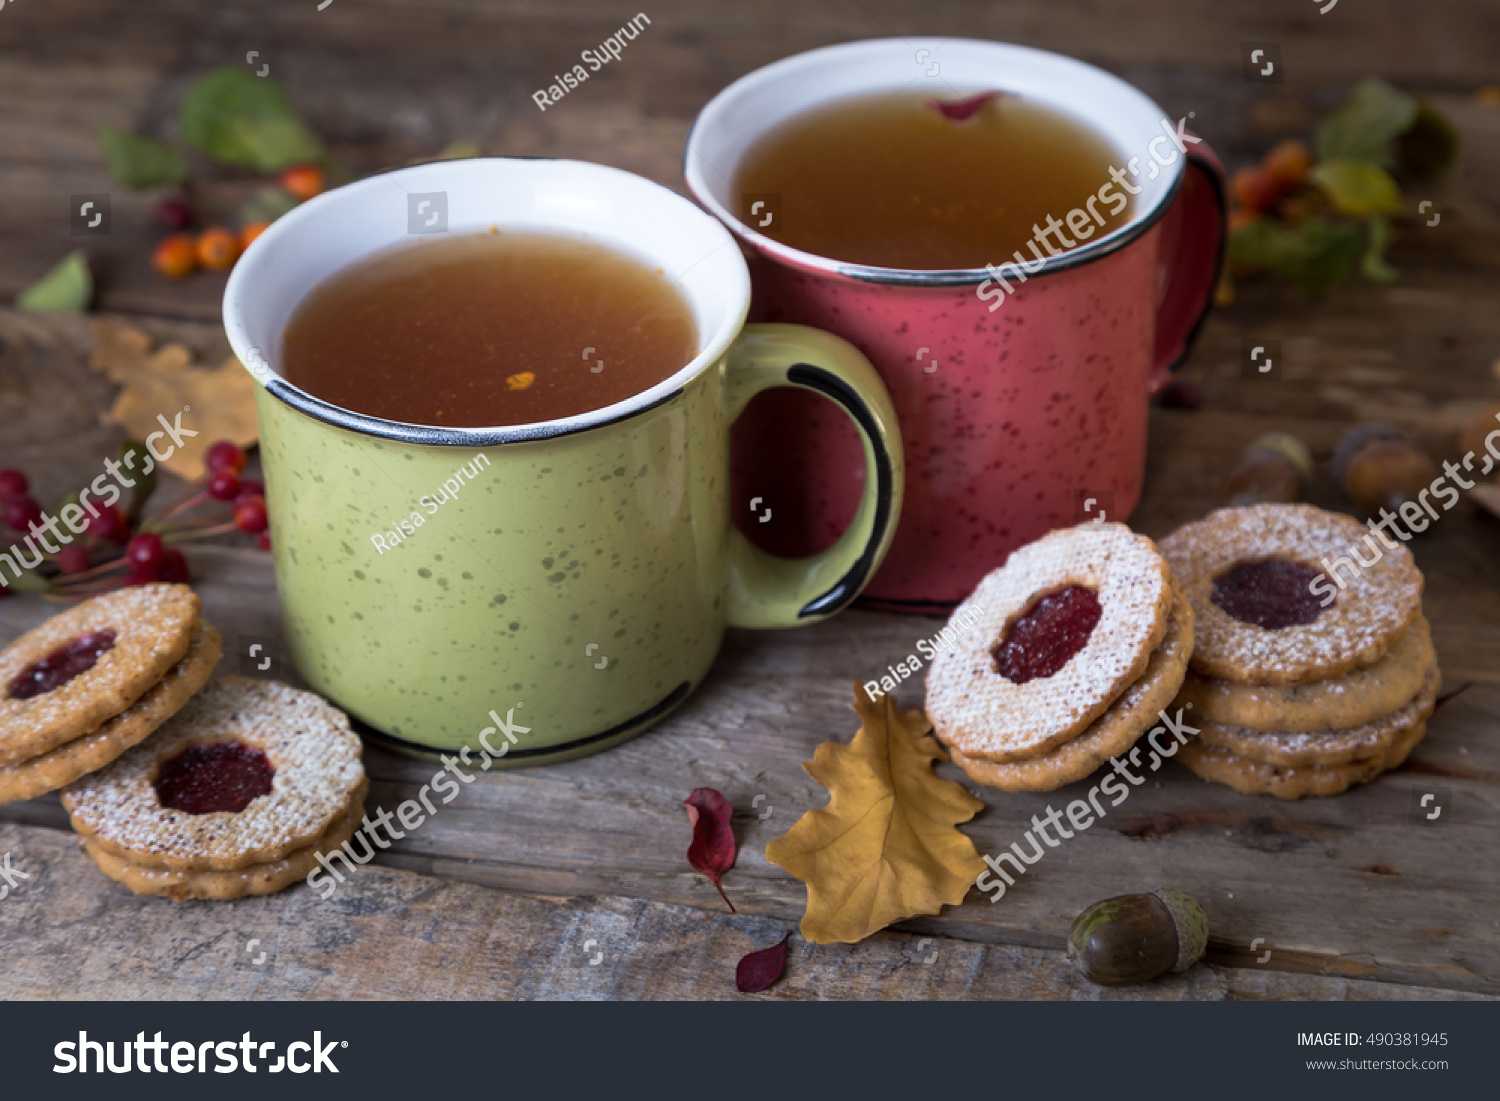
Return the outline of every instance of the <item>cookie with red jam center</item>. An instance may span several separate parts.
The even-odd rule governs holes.
[[[62,796],[75,830],[87,839],[90,849],[145,869],[134,879],[181,886],[192,881],[158,873],[243,872],[288,859],[320,844],[346,816],[366,781],[360,744],[345,715],[314,694],[277,683],[230,676],[203,689],[153,735],[98,772],[83,777],[65,789]]]
[[[0,652],[0,768],[20,765],[91,733],[132,706],[186,656],[199,622],[200,606],[197,596],[184,584],[149,584],[100,595],[62,612],[21,636]]]
[[[1003,764],[1040,758],[1086,731],[1144,672],[1166,633],[1174,595],[1167,564],[1151,540],[1118,523],[1090,523],[1050,534],[1015,551],[1003,566],[989,574],[954,614],[948,628],[958,643],[936,655],[927,679],[926,709],[939,738],[966,761]],[[1175,694],[1186,664],[1179,664],[1168,687]],[[1138,737],[1149,722],[1129,732]],[[1187,624],[1188,650],[1193,628]]]
[[[0,803],[29,799],[62,787],[108,764],[133,746],[143,741],[183,706],[208,681],[220,657],[222,641],[216,629],[205,620],[198,621],[187,654],[131,706],[104,722],[98,729],[15,765],[0,766]]]
[[[1326,680],[1375,664],[1400,641],[1420,613],[1423,579],[1405,545],[1371,530],[1353,518],[1304,504],[1263,504],[1219,510],[1181,528],[1162,541],[1161,548],[1197,614],[1197,636],[1191,665],[1195,673],[1244,685],[1295,685]]]

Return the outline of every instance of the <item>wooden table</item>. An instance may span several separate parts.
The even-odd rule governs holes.
[[[635,14],[636,4],[407,4],[389,0],[210,5],[59,1],[6,6],[0,25],[0,299],[7,300],[68,250],[67,195],[114,190],[112,234],[87,241],[101,284],[96,306],[218,362],[228,349],[216,320],[222,277],[169,285],[148,271],[150,201],[112,188],[92,136],[102,123],[166,132],[182,89],[203,70],[258,52],[353,173],[368,172],[472,140],[491,153],[577,156],[626,168],[680,189],[680,150],[693,114],[724,83],[773,59],[823,44],[882,35],[964,35],[1022,42],[1079,56],[1136,82],[1176,117],[1187,113],[1233,167],[1308,124],[1372,71],[1437,101],[1464,133],[1464,164],[1437,200],[1440,225],[1410,219],[1392,256],[1403,277],[1391,287],[1353,282],[1319,302],[1272,283],[1249,286],[1210,319],[1183,373],[1203,386],[1202,412],[1154,410],[1146,496],[1132,523],[1157,538],[1212,508],[1219,481],[1247,442],[1270,428],[1299,433],[1321,459],[1315,502],[1344,508],[1326,472],[1333,443],[1353,421],[1381,417],[1411,432],[1439,458],[1455,455],[1454,431],[1499,394],[1500,310],[1494,309],[1500,260],[1500,113],[1473,93],[1496,80],[1494,23],[1477,2],[1415,11],[1396,0],[1318,7],[1177,1],[1105,6],[1030,0],[1002,3],[665,3],[618,63],[543,115],[529,94]],[[802,915],[804,887],[764,860],[764,845],[826,796],[799,767],[820,741],[851,736],[850,684],[912,651],[940,622],[854,611],[796,633],[731,633],[709,681],[665,724],[613,752],[561,766],[485,775],[325,904],[306,888],[225,905],[141,899],[105,880],[83,857],[55,795],[0,808],[0,845],[30,877],[0,905],[0,998],[727,998],[740,954],[778,939]],[[1050,854],[996,906],[981,897],[849,947],[794,943],[786,977],[763,998],[1457,998],[1500,994],[1500,629],[1500,523],[1463,503],[1414,544],[1447,687],[1475,686],[1441,710],[1407,766],[1343,797],[1289,803],[1242,796],[1169,765],[1114,818]],[[30,470],[44,504],[75,488],[120,439],[97,422],[112,390],[87,368],[87,320],[0,312],[0,464]],[[1076,977],[1060,952],[1071,917],[1089,901],[1162,883],[1191,890],[1209,911],[1214,935],[1206,964],[1140,989],[1103,990]],[[230,636],[278,633],[273,574],[265,555],[223,546],[192,557],[207,615]],[[720,789],[736,807],[740,860],[726,880],[738,917],[686,863],[685,794],[700,784]],[[1012,796],[969,785],[988,806],[966,829],[983,853],[1007,846],[1056,795]],[[371,802],[393,808],[431,775],[431,766],[370,749]],[[1247,84],[1237,43],[1278,42],[1287,83]],[[1241,378],[1241,340],[1279,338],[1285,371],[1275,380]],[[56,610],[37,597],[0,601],[0,643]],[[1413,821],[1412,801],[1435,786],[1446,791],[1452,816],[1439,827]]]

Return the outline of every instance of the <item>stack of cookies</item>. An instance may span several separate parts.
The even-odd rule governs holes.
[[[149,584],[100,595],[51,618],[0,652],[0,803],[29,799],[60,788],[104,766],[147,737],[192,697],[208,680],[221,654],[221,637],[212,625],[201,619],[199,598],[186,585]]]
[[[1160,545],[1196,614],[1197,638],[1177,705],[1193,707],[1200,733],[1178,756],[1195,774],[1243,792],[1287,798],[1336,794],[1399,765],[1422,737],[1442,680],[1422,607],[1423,577],[1403,544],[1381,538],[1350,517],[1299,504],[1266,504],[1220,510],[1171,534]]]
[[[25,800],[63,787],[63,801],[90,857],[106,874],[137,892],[176,898],[231,898],[277,891],[310,873],[319,856],[348,842],[362,814],[366,784],[359,741],[345,716],[317,696],[281,684],[230,678],[205,688],[222,651],[220,635],[200,615],[199,598],[183,584],[150,584],[101,595],[61,613],[0,651],[0,803]]]
[[[937,736],[972,780],[1009,791],[1049,791],[1087,776],[1111,758],[1130,751],[1132,762],[1153,772],[1177,747],[1159,717],[1181,686],[1194,645],[1194,608],[1177,586],[1166,560],[1151,540],[1118,523],[1092,522],[1052,533],[1014,552],[1003,566],[987,576],[949,621],[958,645],[937,655],[927,679],[926,707]],[[1134,743],[1150,732],[1150,763],[1142,763]]]
[[[67,787],[62,800],[90,858],[111,878],[142,894],[221,899],[272,893],[308,876],[318,866],[318,858],[349,842],[362,817],[367,782],[361,760],[361,744],[346,716],[315,695],[282,684],[230,677],[200,692],[152,737],[105,768]]]

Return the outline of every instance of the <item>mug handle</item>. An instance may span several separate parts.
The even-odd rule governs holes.
[[[904,459],[897,419],[888,391],[868,359],[846,340],[801,324],[747,324],[726,354],[727,417],[733,424],[755,395],[769,388],[787,386],[813,391],[841,406],[861,433],[867,477],[854,519],[833,546],[810,557],[791,559],[768,554],[752,545],[735,525],[730,525],[728,608],[729,626],[755,628],[791,627],[817,622],[841,610],[859,594],[889,550],[901,508],[904,486]]]
[[[1227,232],[1226,173],[1218,157],[1202,140],[1188,149],[1182,188],[1162,222],[1161,266],[1165,276],[1158,303],[1155,330],[1155,355],[1150,389],[1153,394],[1162,387],[1185,358],[1212,303],[1225,253]]]

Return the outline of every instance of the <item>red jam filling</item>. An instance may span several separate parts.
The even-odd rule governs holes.
[[[1017,684],[1056,674],[1085,646],[1101,616],[1101,607],[1097,592],[1082,586],[1072,585],[1050,593],[1037,600],[1028,611],[1010,625],[1002,641],[994,651],[997,672]]]
[[[54,651],[17,674],[7,685],[9,698],[20,700],[30,699],[52,691],[77,676],[93,668],[100,656],[114,647],[116,636],[114,630],[104,630],[83,635]]]
[[[255,798],[271,793],[275,768],[262,750],[236,742],[188,746],[162,765],[154,784],[160,804],[164,807],[194,814],[243,811]]]
[[[1322,571],[1302,563],[1282,558],[1269,558],[1263,560],[1238,564],[1214,580],[1211,597],[1213,603],[1236,620],[1271,630],[1312,624],[1324,609],[1310,586],[1322,575]]]

